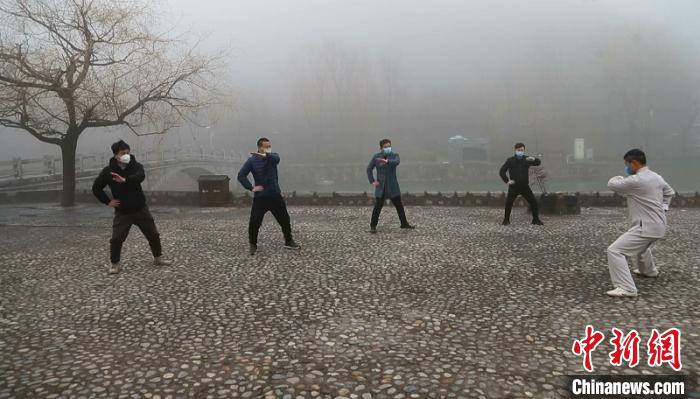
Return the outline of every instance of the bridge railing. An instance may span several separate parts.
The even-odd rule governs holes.
[[[219,150],[207,150],[199,148],[186,147],[184,148],[174,148],[150,150],[142,152],[132,152],[137,160],[144,165],[153,166],[164,165],[178,161],[227,162],[243,161],[245,155],[233,151]],[[8,161],[0,161],[0,181],[19,181],[34,178],[62,175],[62,165],[61,158],[49,155],[39,158],[24,158],[16,157]],[[109,163],[110,153],[94,153],[92,154],[80,154],[76,156],[76,172],[80,173],[100,170]]]

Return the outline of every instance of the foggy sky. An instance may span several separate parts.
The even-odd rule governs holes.
[[[239,104],[246,104],[250,98],[260,99],[273,110],[290,106],[290,79],[308,60],[310,48],[328,43],[337,43],[371,61],[389,58],[399,66],[402,84],[408,87],[415,98],[448,91],[468,92],[474,83],[483,78],[489,79],[513,68],[526,68],[536,49],[544,47],[565,48],[564,54],[571,51],[592,52],[587,46],[586,37],[624,25],[629,29],[652,27],[669,35],[695,53],[700,47],[700,3],[692,0],[607,0],[493,1],[339,0],[203,0],[196,2],[185,0],[163,0],[154,2],[163,24],[193,40],[202,39],[202,50],[215,53],[220,50],[228,54],[226,75]],[[25,133],[5,129],[0,137],[0,159],[58,154],[57,147],[40,143]],[[135,143],[152,144],[153,138],[138,139],[124,132],[87,132],[80,137],[79,152],[89,152],[104,148],[117,136]],[[242,142],[263,134],[268,127],[261,120],[260,131],[240,131]],[[181,132],[196,136],[196,130],[184,128]],[[226,131],[225,127],[217,127],[216,134]],[[376,146],[373,138],[367,148]],[[238,112],[247,112],[244,105]],[[582,77],[587,72],[582,65]]]

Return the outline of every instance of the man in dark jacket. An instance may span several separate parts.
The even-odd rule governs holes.
[[[148,240],[156,265],[170,265],[172,262],[163,258],[160,236],[152,216],[146,204],[146,200],[141,185],[145,178],[144,168],[130,153],[130,148],[128,144],[121,140],[111,146],[113,157],[95,180],[93,184],[92,191],[96,198],[104,204],[115,209],[112,237],[110,241],[110,252],[111,264],[109,270],[110,275],[119,273],[122,244],[126,239],[132,225],[136,225]],[[105,186],[109,186],[112,196],[112,200],[104,191]]]
[[[381,152],[374,154],[367,167],[367,176],[369,181],[375,188],[375,203],[371,219],[370,228],[371,233],[376,234],[376,228],[379,219],[380,213],[387,198],[391,200],[396,209],[403,229],[414,229],[415,227],[409,224],[406,217],[404,207],[401,200],[400,191],[396,173],[396,169],[400,162],[400,158],[398,153],[393,152],[391,140],[386,139],[381,139],[380,144]],[[377,178],[374,177],[374,169],[377,168]]]
[[[238,173],[238,180],[244,188],[254,193],[254,197],[250,216],[249,227],[250,256],[257,252],[257,242],[259,229],[262,224],[265,213],[270,211],[281,226],[285,241],[285,248],[295,250],[301,247],[293,240],[290,219],[278,182],[277,166],[280,161],[279,155],[272,152],[270,139],[262,137],[257,142],[257,152],[252,152],[250,157],[243,165]],[[247,176],[252,173],[255,185],[251,184]]]
[[[508,190],[505,208],[505,215],[502,224],[509,225],[512,207],[517,196],[522,195],[530,205],[533,217],[532,224],[539,225],[543,225],[539,217],[537,201],[529,185],[529,170],[530,166],[537,166],[541,164],[541,160],[535,157],[525,155],[525,146],[522,142],[515,144],[515,155],[507,159],[500,170],[500,176],[504,183],[508,184]]]

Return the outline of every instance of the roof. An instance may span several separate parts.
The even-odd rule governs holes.
[[[226,175],[200,175],[197,180],[199,182],[213,182],[228,181],[231,179]]]

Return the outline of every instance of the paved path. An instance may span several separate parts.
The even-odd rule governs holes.
[[[546,218],[544,228],[529,225],[522,209],[516,210],[511,227],[500,226],[501,210],[478,208],[408,208],[409,218],[420,227],[415,232],[400,231],[394,209],[386,207],[377,237],[366,233],[370,208],[290,208],[297,239],[304,247],[300,252],[284,251],[279,229],[269,214],[261,232],[259,255],[247,256],[247,209],[153,208],[166,251],[177,263],[170,267],[152,267],[147,242],[135,228],[126,243],[122,273],[115,277],[105,274],[111,218],[108,208],[84,205],[68,210],[48,206],[0,207],[0,397],[90,398],[94,397],[173,398],[183,397],[318,398],[554,398],[564,396],[559,375],[582,372],[581,359],[570,353],[573,340],[582,337],[587,323],[610,335],[609,328],[636,329],[642,334],[642,365],[632,369],[607,364],[608,346],[592,354],[597,373],[673,373],[669,367],[646,367],[645,342],[652,329],[682,329],[684,370],[697,385],[700,324],[699,268],[700,210],[671,210],[669,239],[658,244],[655,252],[662,275],[656,280],[638,280],[640,296],[634,299],[611,299],[603,295],[610,287],[604,250],[624,229],[624,209],[589,209],[578,216]]]

